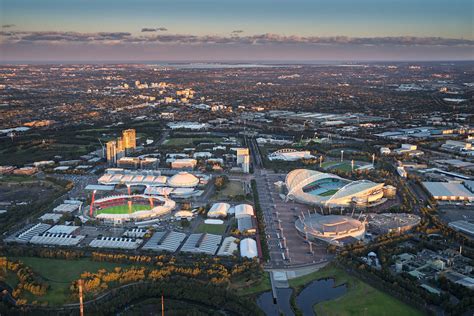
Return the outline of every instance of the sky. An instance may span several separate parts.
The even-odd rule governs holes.
[[[377,60],[474,60],[474,9],[472,0],[166,0],[0,0],[0,62],[17,61],[181,61],[247,61],[260,60],[272,61]]]

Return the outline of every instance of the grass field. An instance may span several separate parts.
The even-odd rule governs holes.
[[[219,137],[215,137],[195,138],[191,137],[187,138],[181,138],[177,137],[175,138],[171,138],[167,139],[164,143],[164,145],[173,146],[191,146],[195,144],[194,142],[200,141],[198,142],[202,143],[210,143],[212,142],[217,144],[221,143],[223,139]]]
[[[242,182],[238,181],[236,181],[230,180],[225,186],[222,190],[216,192],[215,199],[219,200],[223,200],[228,199],[234,197],[238,195],[245,195],[243,188]]]
[[[263,276],[258,282],[254,283],[249,286],[247,286],[242,282],[233,283],[232,285],[232,289],[235,289],[235,293],[240,296],[244,296],[254,294],[271,290],[271,286],[270,277],[268,272],[264,272]]]
[[[124,205],[115,206],[101,210],[97,210],[97,215],[100,214],[128,214],[129,210],[128,205],[124,204]],[[150,205],[132,204],[132,213],[138,211],[146,210],[150,210]]]
[[[70,292],[69,288],[74,280],[77,280],[84,271],[95,272],[101,269],[112,270],[116,267],[128,267],[132,265],[104,262],[96,262],[88,259],[70,260],[54,259],[30,257],[12,258],[21,261],[26,265],[30,267],[36,273],[50,286],[45,296],[40,297],[36,297],[25,291],[25,296],[29,302],[36,300],[39,302],[48,302],[49,305],[60,305],[70,301]]]
[[[339,191],[335,189],[331,190],[329,190],[318,195],[325,197],[326,196],[331,196],[335,194],[335,193]]]
[[[326,278],[335,278],[335,286],[343,284],[347,284],[348,290],[346,294],[336,299],[319,303],[314,306],[315,313],[318,315],[335,315],[339,316],[352,315],[377,316],[382,315],[410,315],[422,315],[422,313],[400,301],[372,287],[356,278],[349,275],[342,270],[331,265],[329,265],[320,270],[302,277],[290,280],[289,283],[291,287],[300,288],[306,284],[314,280]]]
[[[196,232],[197,233],[206,233],[222,235],[224,234],[226,229],[226,225],[224,224],[208,224],[202,223],[197,227]]]

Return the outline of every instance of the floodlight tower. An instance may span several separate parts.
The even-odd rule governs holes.
[[[341,150],[341,162],[343,162],[343,158],[344,150]]]
[[[351,160],[351,170],[353,173],[354,169],[354,160]]]
[[[132,200],[129,200],[128,203],[128,209],[130,215],[132,212]]]
[[[372,157],[372,167],[374,167],[375,159],[375,154],[373,154]]]
[[[323,157],[321,154],[319,161],[319,167],[322,168],[322,165]]]
[[[80,316],[84,316],[83,296],[83,281],[81,278],[78,282],[79,297],[80,309]]]
[[[149,197],[150,208],[153,209],[154,208],[154,204],[153,199],[152,197]]]
[[[95,198],[96,190],[94,190],[92,194],[92,197],[90,207],[90,214],[89,214],[91,218],[93,215],[93,208],[95,200]]]

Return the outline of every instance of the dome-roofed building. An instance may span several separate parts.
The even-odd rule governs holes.
[[[353,239],[362,239],[365,233],[365,224],[353,218],[347,216],[333,215],[327,215],[325,216],[317,214],[306,215],[303,217],[304,213],[295,223],[295,227],[302,236],[311,240],[318,239],[333,244],[339,245],[343,243],[342,240]]]
[[[348,206],[352,204],[365,206],[380,201],[384,195],[383,189],[384,183],[376,183],[366,180],[361,180],[353,181],[345,179],[333,174],[325,173],[313,170],[301,169],[296,169],[287,174],[285,182],[288,191],[287,198],[303,203],[314,205],[331,206]]]
[[[192,174],[187,172],[178,172],[180,173],[174,175],[167,180],[168,185],[172,187],[179,188],[188,188],[197,186],[199,183],[199,178],[198,178]]]

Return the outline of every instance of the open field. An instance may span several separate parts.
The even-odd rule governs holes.
[[[97,215],[100,214],[128,214],[129,212],[129,208],[127,204],[123,204],[125,205],[121,205],[110,207],[105,209],[99,210],[96,211]],[[132,213],[135,212],[145,210],[150,210],[150,206],[148,205],[136,204],[132,204]]]
[[[198,233],[206,233],[222,235],[224,234],[226,229],[226,225],[224,224],[209,224],[201,223],[197,228],[195,232]]]
[[[77,280],[84,271],[95,272],[100,269],[104,269],[111,271],[116,267],[128,267],[131,265],[105,262],[97,262],[87,259],[70,260],[28,257],[20,257],[12,259],[19,260],[31,268],[34,272],[40,276],[43,281],[49,284],[49,288],[44,296],[40,297],[36,297],[25,291],[25,297],[30,302],[36,300],[39,302],[48,302],[49,305],[60,305],[71,301],[69,288],[74,280]]]
[[[222,138],[218,137],[209,137],[197,138],[191,137],[187,138],[183,137],[182,138],[178,137],[174,138],[171,138],[167,139],[164,143],[164,145],[173,146],[192,146],[197,144],[195,143],[210,143],[212,142],[218,144],[222,142]]]
[[[223,200],[230,199],[238,195],[245,195],[243,188],[242,182],[230,180],[221,191],[216,191],[216,194],[215,199],[219,200]]]
[[[312,281],[327,278],[335,278],[335,286],[343,284],[347,284],[348,290],[346,294],[336,299],[319,303],[314,306],[315,313],[318,315],[365,315],[370,316],[387,315],[422,315],[422,313],[408,305],[374,288],[334,266],[329,265],[320,270],[299,278],[289,280],[290,287],[299,288]]]
[[[254,283],[253,283],[248,286],[243,282],[238,282],[234,284],[231,285],[232,289],[235,289],[236,294],[242,296],[250,295],[259,293],[271,290],[271,286],[270,277],[268,272],[264,272],[263,276],[262,277],[258,282]]]

